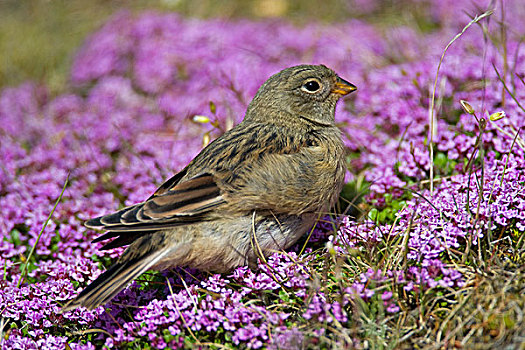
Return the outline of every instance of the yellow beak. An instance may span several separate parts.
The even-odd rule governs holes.
[[[335,85],[331,92],[336,94],[340,94],[342,96],[346,95],[358,89],[357,88],[356,86],[341,78],[339,76]]]

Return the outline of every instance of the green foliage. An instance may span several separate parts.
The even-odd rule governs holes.
[[[392,195],[388,193],[384,195],[385,204],[381,210],[376,207],[372,208],[368,213],[368,219],[372,220],[378,224],[391,224],[395,222],[396,217],[396,213],[404,207],[409,196],[403,196],[394,200]]]

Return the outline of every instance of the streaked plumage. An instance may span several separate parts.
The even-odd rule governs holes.
[[[320,213],[328,211],[337,198],[344,180],[344,147],[334,119],[336,103],[340,97],[356,90],[353,85],[343,80],[327,67],[303,65],[286,69],[269,78],[261,87],[249,106],[243,121],[211,143],[180,172],[167,181],[146,201],[123,209],[115,213],[86,221],[86,226],[109,231],[93,242],[116,238],[101,249],[130,245],[117,262],[65,306],[63,312],[81,306],[91,309],[107,302],[132,280],[150,268],[161,269],[178,266],[188,266],[208,271],[227,272],[238,266],[255,263],[258,257],[287,248],[312,227]]]

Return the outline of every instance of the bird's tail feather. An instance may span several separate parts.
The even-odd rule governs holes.
[[[155,265],[168,253],[169,249],[162,249],[122,262],[118,262],[112,266],[89,285],[74,299],[70,300],[61,310],[61,313],[69,311],[81,306],[83,306],[90,310],[104,304],[117,294],[131,281]]]

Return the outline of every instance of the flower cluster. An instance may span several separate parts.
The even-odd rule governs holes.
[[[474,12],[470,1],[413,1],[420,6],[430,2],[426,20],[436,24],[433,32],[425,35],[410,27],[397,27],[385,33],[365,22],[354,20],[334,25],[310,24],[298,27],[283,21],[265,22],[185,19],[175,14],[146,13],[135,16],[125,12],[119,13],[88,39],[76,56],[71,69],[71,91],[51,97],[45,87],[30,82],[0,91],[0,262],[3,268],[0,283],[0,329],[2,349],[63,348],[67,342],[72,349],[121,348],[135,342],[146,342],[153,348],[178,348],[224,342],[239,347],[293,349],[328,336],[329,330],[351,322],[350,309],[356,300],[367,302],[375,298],[390,315],[399,311],[399,290],[410,294],[431,288],[454,288],[463,285],[462,274],[446,262],[456,259],[460,247],[477,245],[489,235],[511,228],[522,235],[525,230],[525,144],[518,132],[525,127],[525,112],[518,102],[525,101],[525,87],[520,80],[525,74],[525,54],[515,38],[508,37],[508,58],[482,40],[482,31],[474,26],[450,47],[440,72],[433,130],[429,129],[430,98],[437,65],[445,44],[470,20],[467,16],[449,16],[464,9]],[[203,135],[214,137],[242,119],[244,111],[262,81],[284,67],[302,63],[325,64],[359,87],[356,95],[338,106],[336,118],[342,129],[349,156],[348,181],[364,178],[371,185],[365,200],[375,206],[378,215],[356,220],[347,217],[319,226],[312,236],[317,243],[330,235],[328,248],[320,253],[309,248],[277,253],[260,263],[257,272],[241,266],[229,275],[207,275],[194,271],[180,270],[144,275],[104,307],[89,311],[82,308],[62,314],[59,308],[102,272],[104,265],[121,253],[122,248],[100,253],[101,243],[89,243],[98,234],[82,226],[84,220],[146,199],[161,181],[185,166],[202,149]],[[314,269],[323,260],[338,261],[352,255],[352,250],[373,251],[373,246],[402,239],[404,263],[382,269],[357,270],[352,278],[325,277],[339,289],[335,294],[320,281],[324,273]],[[504,92],[497,72],[486,63],[513,68],[504,78],[515,98]],[[400,208],[389,219],[379,220],[381,210],[396,202]],[[517,11],[507,12],[507,23],[521,23],[523,5]],[[477,116],[462,111],[459,100],[469,101]],[[488,114],[504,109],[506,117],[490,122]],[[374,13],[381,2],[373,0],[361,13]],[[217,123],[194,123],[194,116],[203,116]],[[67,180],[67,186],[54,213],[50,213]],[[434,141],[434,162],[430,162],[429,137]],[[428,186],[431,166],[435,178],[432,192]],[[88,329],[104,330],[98,333],[83,332]],[[304,325],[322,325],[318,330]]]

